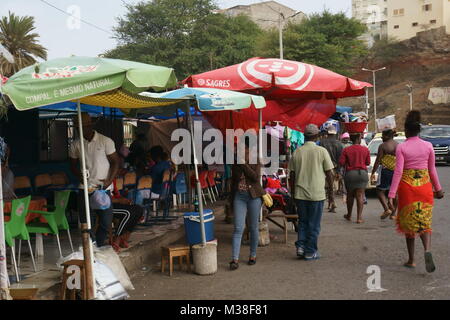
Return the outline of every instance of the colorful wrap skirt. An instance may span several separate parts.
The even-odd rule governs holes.
[[[413,238],[426,232],[431,232],[432,216],[432,212],[434,201],[433,189],[428,170],[407,169],[403,171],[402,179],[399,185],[398,192],[398,207],[397,230],[409,238]]]

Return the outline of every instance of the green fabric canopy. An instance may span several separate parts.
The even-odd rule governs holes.
[[[89,96],[91,101],[94,95],[120,88],[113,94],[108,96],[107,106],[112,106],[115,102],[119,103],[128,102],[129,106],[121,104],[121,108],[152,107],[151,99],[146,100],[139,97],[139,102],[133,95],[149,89],[158,91],[177,86],[177,80],[173,69],[169,68],[122,60],[91,57],[74,57],[55,59],[24,68],[12,76],[1,88],[2,93],[8,96],[18,110],[25,110],[41,106],[72,100],[80,100]],[[154,105],[161,106],[165,103],[158,100]],[[166,100],[167,105],[173,101]]]

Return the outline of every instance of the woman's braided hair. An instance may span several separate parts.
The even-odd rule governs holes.
[[[420,111],[410,111],[407,116],[405,122],[405,131],[407,131],[410,135],[415,136],[416,136],[420,133],[421,129],[421,115]]]

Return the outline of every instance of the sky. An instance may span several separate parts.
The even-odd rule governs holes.
[[[116,25],[117,17],[122,16],[126,13],[124,3],[136,3],[140,0],[0,0],[0,16],[6,16],[10,10],[18,15],[30,15],[35,17],[36,32],[40,35],[40,43],[48,49],[48,58],[66,57],[71,55],[86,56],[95,56],[115,47],[117,43],[113,37],[111,29]],[[351,13],[351,0],[278,0],[278,2],[306,14],[323,11],[325,8],[333,12],[344,11],[349,17]],[[241,4],[251,4],[261,1],[255,0],[215,0],[220,8],[226,8]],[[48,5],[50,4],[66,12],[68,11],[83,20],[96,26],[94,27],[71,17]]]

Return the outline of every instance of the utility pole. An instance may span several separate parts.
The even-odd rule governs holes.
[[[410,103],[410,112],[413,108],[413,90],[412,83],[411,85],[410,83],[405,86],[408,88],[408,92]]]
[[[271,6],[266,3],[264,4],[270,9],[278,14],[278,21],[273,20],[259,19],[257,20],[262,21],[278,22],[279,32],[279,43],[280,59],[284,59],[283,40],[283,32],[284,22],[289,19],[294,17],[301,13],[300,11],[290,16],[286,17],[284,15],[281,11],[281,9],[277,10],[275,9]]]
[[[283,28],[284,16],[282,12],[280,10],[279,15],[279,36],[280,54],[280,59],[284,59],[283,44]]]
[[[377,118],[377,112],[376,93],[376,72],[381,71],[386,69],[386,67],[385,67],[378,69],[374,70],[366,69],[367,68],[362,68],[363,71],[372,72],[373,76],[373,82],[374,106],[374,117],[375,131],[373,132],[377,132],[376,120]]]
[[[369,114],[370,105],[369,100],[368,89],[366,86],[365,91],[365,106],[367,117]],[[369,123],[367,126],[367,131],[369,131]]]

